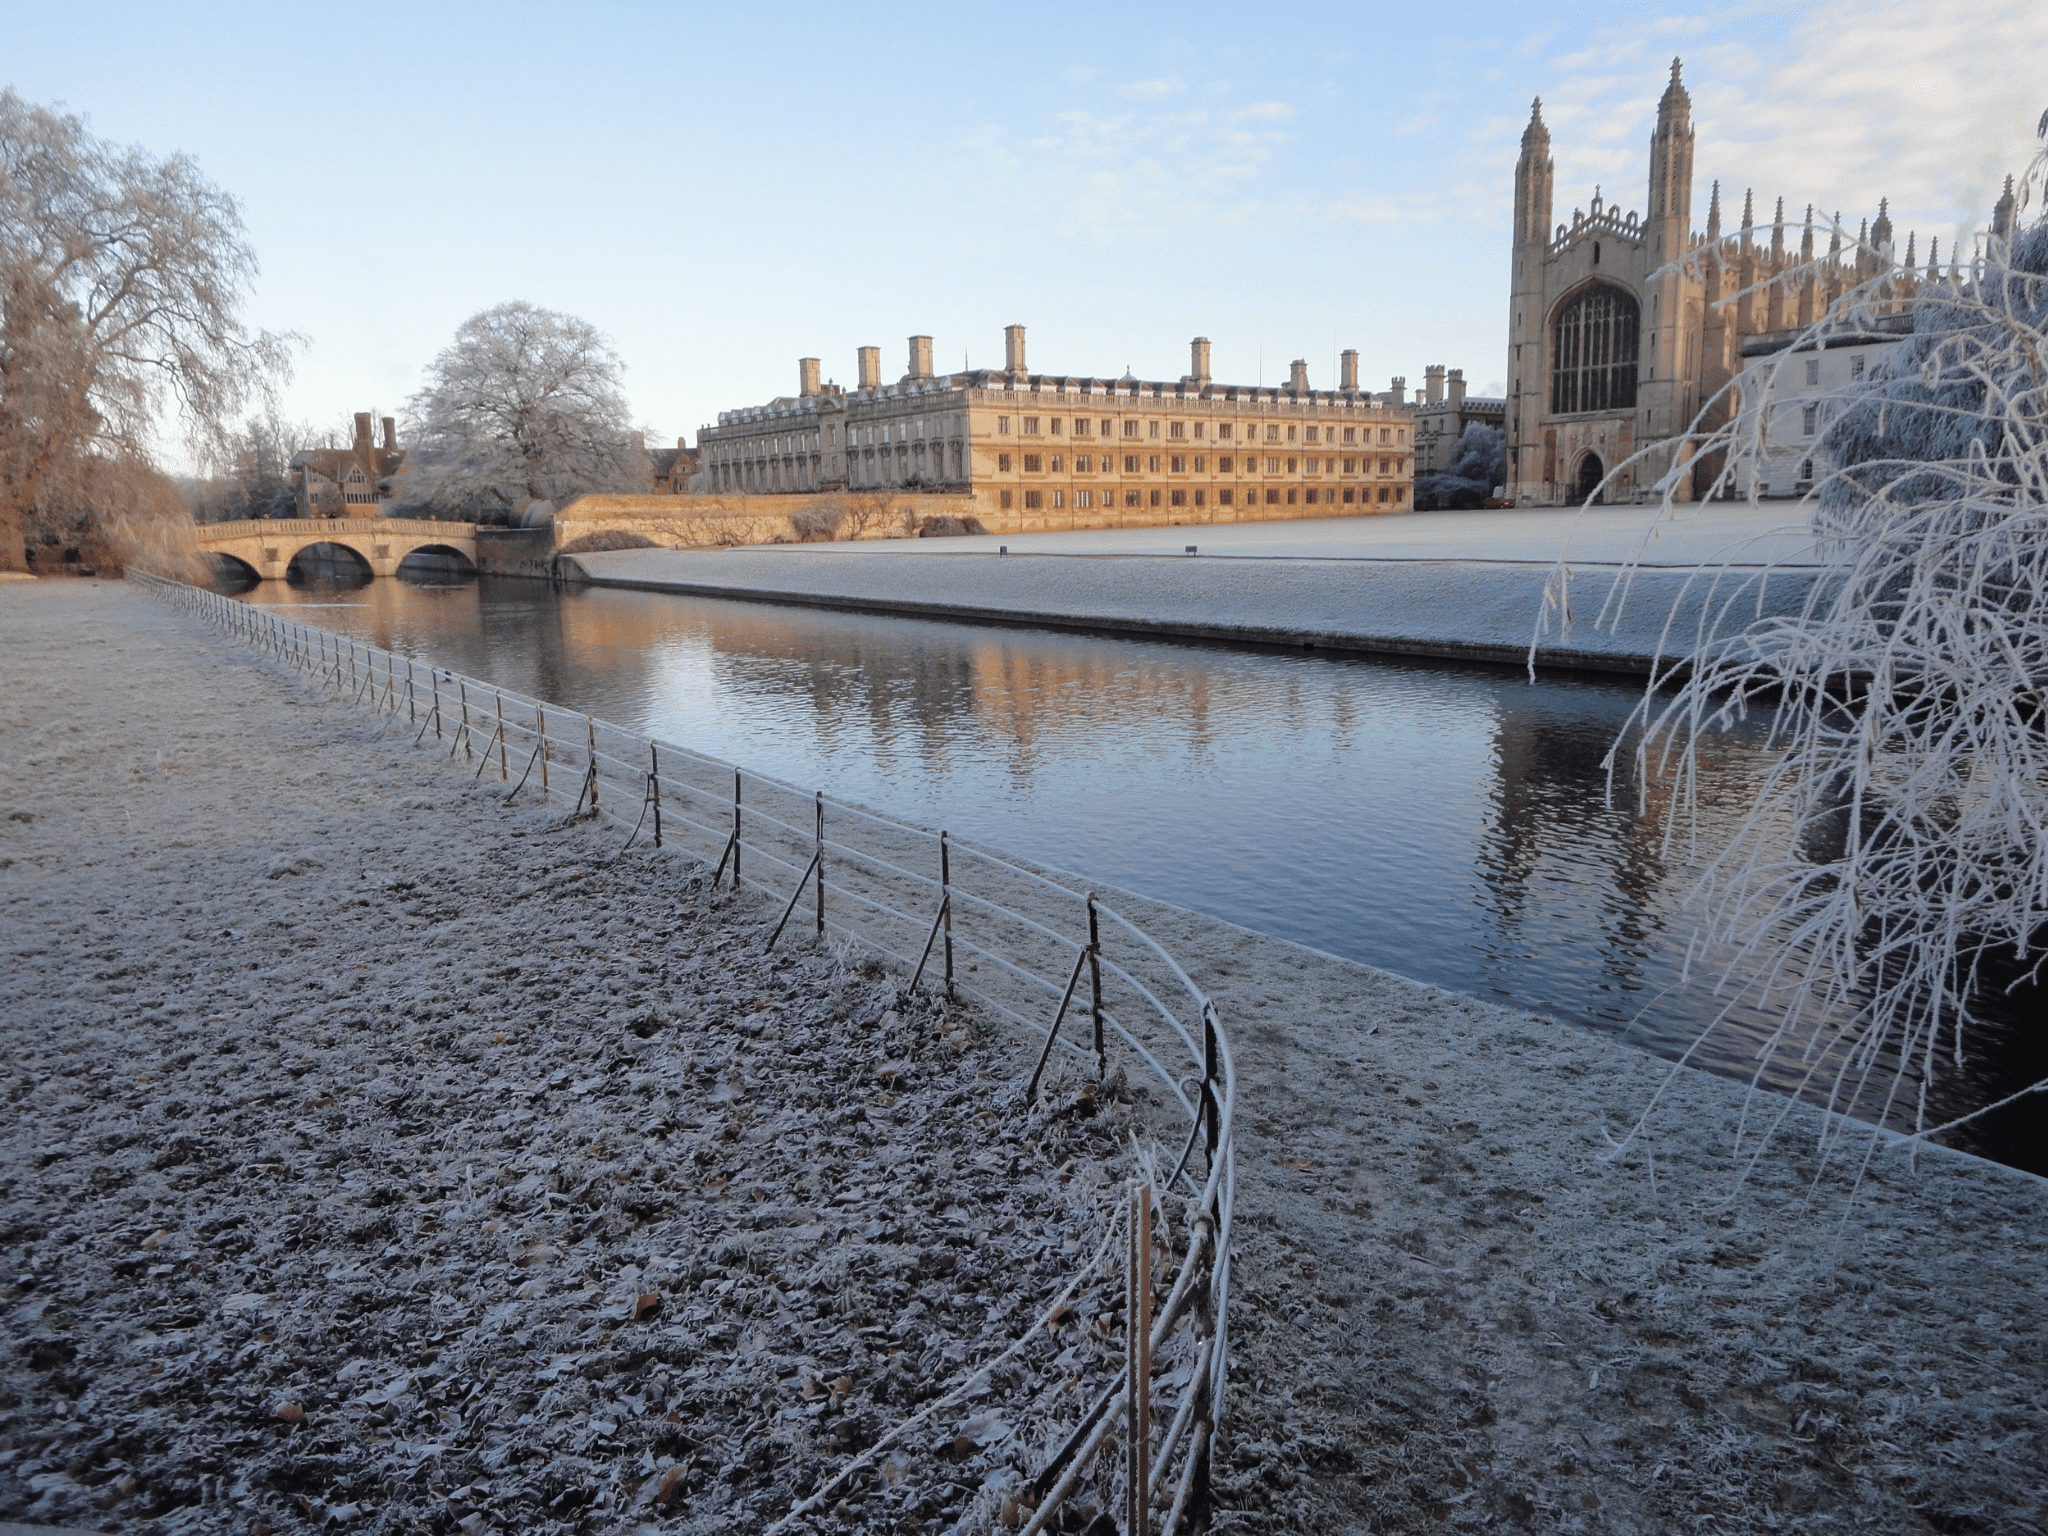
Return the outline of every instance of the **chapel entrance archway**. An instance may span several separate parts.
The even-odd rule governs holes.
[[[1574,500],[1579,504],[1604,504],[1604,492],[1601,487],[1607,473],[1602,460],[1597,454],[1587,452],[1581,460],[1575,482]]]

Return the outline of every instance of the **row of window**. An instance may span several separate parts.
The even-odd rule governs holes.
[[[1095,419],[1078,417],[1070,419],[1061,417],[1026,416],[1019,418],[1023,436],[1113,436],[1117,422],[1100,418],[1098,435],[1094,433]],[[1314,444],[1320,440],[1333,444],[1340,442],[1352,445],[1373,440],[1370,428],[1286,424],[1284,441]],[[1406,427],[1380,427],[1377,442],[1384,444],[1406,443]],[[1188,438],[1189,422],[1164,422],[1168,439]],[[1233,441],[1234,423],[1213,423],[1217,441]],[[1140,437],[1140,421],[1127,419],[1122,422],[1122,437]],[[1265,436],[1268,442],[1282,442],[1282,425],[1275,423],[1266,425]],[[995,420],[998,435],[1011,433],[1011,417],[999,414]],[[1147,438],[1161,438],[1161,420],[1145,422]],[[1210,423],[1192,422],[1192,438],[1200,441]],[[1257,427],[1247,427],[1246,441],[1256,440]]]
[[[1382,487],[1374,487],[1344,488],[1316,487],[1284,489],[1269,487],[1262,492],[1264,505],[1405,505],[1407,486]],[[1121,492],[1122,505],[1127,508],[1193,507],[1199,509],[1208,506],[1205,489],[1143,490],[1128,489]],[[1027,490],[1021,492],[1024,510],[1065,509],[1069,492]],[[1117,507],[1119,492],[1078,490],[1072,492],[1072,506],[1079,511],[1093,509],[1098,493],[1102,509]],[[1226,508],[1236,505],[1233,489],[1225,488],[1215,491],[1215,505]],[[1006,489],[999,493],[999,506],[1005,510],[1013,510],[1017,493]],[[1246,490],[1244,506],[1261,504],[1259,489]]]
[[[1139,474],[1142,459],[1145,473],[1159,474],[1163,463],[1172,474],[1192,473],[1207,473],[1207,456],[1157,455],[1122,455],[1122,474]],[[1264,459],[1264,474],[1273,475],[1284,473],[1339,474],[1339,458],[1310,456],[1305,458],[1269,456]],[[1064,455],[1018,454],[1001,453],[997,457],[998,472],[1011,473],[1015,460],[1021,456],[1023,473],[1064,473]],[[1343,474],[1370,473],[1374,473],[1374,460],[1346,457],[1341,460]],[[1074,455],[1072,473],[1086,474],[1095,472],[1096,455]],[[1215,473],[1239,473],[1235,455],[1221,455],[1215,459]],[[1382,457],[1377,460],[1379,475],[1398,472],[1399,458]],[[1244,455],[1242,474],[1259,474],[1259,459],[1253,455]],[[1115,455],[1100,455],[1100,473],[1116,473]]]
[[[1804,362],[1804,383],[1809,386],[1817,386],[1820,382],[1820,359],[1810,358]],[[1852,354],[1850,360],[1850,376],[1852,380],[1860,380],[1865,377],[1866,367],[1866,358],[1861,354]]]

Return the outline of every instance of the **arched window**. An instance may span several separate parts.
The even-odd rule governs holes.
[[[1636,398],[1639,305],[1631,295],[1603,283],[1586,290],[1563,307],[1555,322],[1552,340],[1553,369],[1551,409],[1554,414],[1633,408]]]

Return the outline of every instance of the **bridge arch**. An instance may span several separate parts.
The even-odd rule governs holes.
[[[426,580],[473,577],[476,573],[475,561],[460,548],[444,542],[423,541],[414,545],[399,558],[394,568],[394,575],[411,580]]]
[[[292,581],[295,572],[299,581],[322,579],[361,586],[377,574],[366,553],[346,540],[309,539],[301,541],[285,562],[285,578]]]
[[[255,565],[233,553],[221,550],[204,550],[201,557],[212,567],[216,579],[231,589],[241,589],[261,582],[262,574]]]

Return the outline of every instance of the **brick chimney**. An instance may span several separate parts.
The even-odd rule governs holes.
[[[799,358],[799,397],[808,398],[820,394],[821,363],[819,359],[814,357]]]
[[[1462,406],[1466,393],[1466,382],[1461,368],[1449,371],[1447,378],[1448,401],[1454,409]]]
[[[933,377],[933,341],[929,335],[913,335],[908,340],[908,375],[914,381],[928,380]]]
[[[398,447],[395,430],[395,419],[389,416],[381,417],[382,438],[384,450],[388,452],[396,451]]]
[[[1425,401],[1431,405],[1441,404],[1444,398],[1445,365],[1426,365],[1425,374]]]
[[[880,387],[880,376],[879,347],[868,346],[857,349],[858,387],[863,390],[872,390]]]
[[[1355,394],[1358,390],[1358,352],[1354,349],[1346,349],[1340,355],[1340,390],[1347,394]]]
[[[1289,391],[1296,395],[1305,395],[1310,393],[1307,364],[1305,360],[1297,359],[1290,364]]]
[[[1020,376],[1027,373],[1025,335],[1025,327],[1021,325],[1010,325],[1005,328],[1005,370],[1013,376]]]

